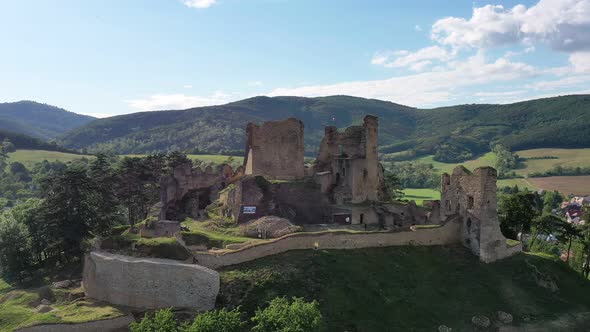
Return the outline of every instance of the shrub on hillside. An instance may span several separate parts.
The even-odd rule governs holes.
[[[190,251],[186,248],[180,244],[173,238],[161,238],[145,239],[141,238],[137,243],[137,248],[138,250],[156,258],[161,258],[177,260],[184,260],[188,259],[191,255]]]
[[[308,332],[321,331],[323,328],[322,316],[319,309],[319,305],[317,301],[310,302],[306,302],[301,298],[293,297],[292,302],[284,297],[277,297],[271,301],[269,306],[263,310],[257,309],[255,315],[251,320],[256,324],[251,331],[255,332]]]
[[[192,324],[186,327],[185,332],[239,332],[244,331],[244,327],[245,323],[241,320],[241,314],[238,308],[227,312],[225,308],[223,309],[206,312],[196,316]]]
[[[130,326],[131,332],[181,332],[182,330],[179,325],[175,318],[171,308],[170,308],[157,311],[153,317],[149,313],[145,315],[143,319],[139,322],[133,322]]]

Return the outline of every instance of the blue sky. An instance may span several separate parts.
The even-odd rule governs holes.
[[[63,107],[71,111],[102,117],[133,112],[220,104],[257,95],[285,95],[316,96],[344,94],[381,99],[417,107],[432,107],[465,103],[504,103],[534,98],[574,93],[590,93],[590,0],[484,1],[302,0],[53,0],[22,1],[0,0],[0,102],[28,99]]]

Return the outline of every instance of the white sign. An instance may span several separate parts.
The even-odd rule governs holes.
[[[255,214],[256,212],[256,206],[243,206],[243,213],[246,214]]]

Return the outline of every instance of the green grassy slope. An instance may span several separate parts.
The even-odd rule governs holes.
[[[306,152],[311,155],[316,152],[324,130],[324,126],[331,125],[341,128],[361,123],[364,114],[373,114],[380,118],[379,136],[382,153],[392,153],[413,149],[423,153],[434,153],[442,145],[449,144],[459,146],[475,155],[488,151],[490,142],[501,142],[515,149],[525,149],[547,147],[590,147],[590,127],[586,125],[590,120],[590,95],[578,95],[542,99],[506,105],[461,105],[432,109],[418,109],[383,101],[345,96],[336,96],[313,98],[289,97],[255,97],[220,106],[202,107],[185,110],[137,113],[96,120],[63,136],[60,143],[69,148],[107,149],[120,153],[144,153],[150,151],[197,149],[211,153],[219,153],[224,150],[243,150],[244,128],[249,121],[258,122],[295,117],[304,122]]]
[[[40,300],[37,289],[16,289],[9,286],[4,280],[0,279],[0,331],[13,331],[18,328],[28,326],[42,324],[71,323],[79,323],[103,319],[112,318],[124,315],[122,311],[114,307],[101,303],[88,300],[75,301],[69,301],[65,299],[66,290],[55,290],[56,302],[52,306],[58,310],[45,313],[38,313],[32,305]]]
[[[24,164],[27,168],[32,168],[35,163],[45,161],[43,160],[52,161],[60,161],[66,163],[78,159],[86,157],[87,158],[93,158],[92,156],[76,154],[67,153],[54,151],[38,150],[18,150],[8,154],[9,157],[8,162],[20,162]]]
[[[546,322],[557,320],[567,314],[590,312],[590,283],[564,265],[546,256],[524,254],[491,264],[482,264],[463,247],[392,247],[354,250],[342,250],[294,251],[227,268],[221,271],[222,282],[219,305],[238,306],[250,313],[276,296],[302,296],[308,300],[317,299],[329,331],[435,331],[439,325],[447,325],[455,331],[471,331],[471,316],[484,315],[493,318],[496,311],[501,310],[514,314],[514,325],[537,324],[547,327]],[[558,285],[559,291],[555,293],[538,285],[535,279],[535,268]],[[570,326],[559,325],[557,330],[575,330],[573,325],[590,326],[590,321],[576,322],[565,320]]]

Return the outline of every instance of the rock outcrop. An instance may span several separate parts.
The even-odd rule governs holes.
[[[213,309],[219,289],[219,274],[215,271],[198,265],[181,263],[172,260],[149,258],[138,258],[100,252],[92,252],[85,257],[83,280],[83,286],[88,297],[114,304],[138,308],[153,309],[171,307],[178,307],[191,308],[203,311]]]

